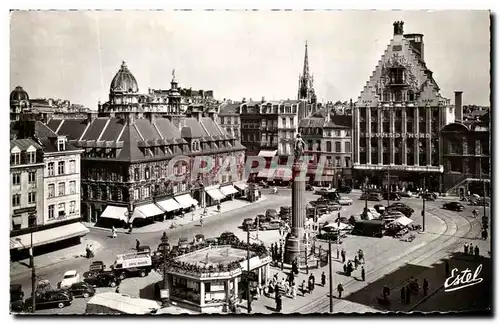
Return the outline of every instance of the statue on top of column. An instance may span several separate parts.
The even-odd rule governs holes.
[[[296,136],[294,147],[294,153],[295,159],[299,159],[302,156],[305,149],[305,146],[306,144],[302,138],[300,133],[299,132]]]

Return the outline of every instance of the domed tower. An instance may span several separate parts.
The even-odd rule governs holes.
[[[176,114],[180,114],[181,95],[179,91],[178,84],[178,83],[175,76],[175,68],[172,72],[172,74],[171,89],[169,90],[168,99],[170,107],[172,113]]]
[[[121,66],[119,70],[114,77],[112,81],[110,86],[109,101],[108,109],[111,111],[125,112],[138,107],[138,99],[139,91],[137,82],[135,78],[128,68],[126,63],[123,61]]]
[[[18,86],[10,93],[10,104],[11,120],[19,120],[23,110],[30,108],[29,94],[20,86]]]

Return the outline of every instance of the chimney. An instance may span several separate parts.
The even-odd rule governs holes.
[[[462,91],[455,91],[455,121],[458,122],[463,122],[463,116],[462,97]]]
[[[261,102],[264,103],[265,102],[265,98],[263,95],[262,98]]]

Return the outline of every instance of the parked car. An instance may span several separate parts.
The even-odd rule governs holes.
[[[339,186],[336,191],[339,193],[348,194],[352,191],[351,187],[347,186]]]
[[[54,291],[49,291],[42,293],[37,293],[35,296],[35,305],[36,309],[40,309],[51,308],[55,307],[62,308],[69,305],[73,302],[74,298],[71,293],[63,290],[58,290]],[[25,309],[29,312],[33,312],[32,303],[32,297],[28,297],[25,301],[24,306],[25,304]]]
[[[242,223],[242,227],[244,231],[248,230],[248,228],[252,227],[254,224],[254,220],[251,218],[245,218]]]
[[[179,237],[178,246],[179,250],[185,250],[189,248],[189,242],[187,237],[181,237],[180,239]]]
[[[316,189],[314,193],[317,195],[321,195],[326,194],[330,192],[332,192],[332,190],[327,188],[320,188]]]
[[[74,297],[80,297],[87,298],[92,296],[95,295],[95,289],[93,286],[86,282],[78,282],[64,289],[65,291],[69,291]]]
[[[402,197],[412,197],[413,195],[414,194],[410,191],[397,191],[398,194]]]
[[[463,205],[458,202],[448,202],[443,205],[443,208],[446,209],[456,211],[462,211],[466,208]]]
[[[272,221],[260,224],[260,230],[264,230],[262,231],[269,230],[278,230],[282,225],[282,221],[280,220],[274,220]]]
[[[23,303],[24,293],[22,289],[22,286],[18,284],[11,284],[10,287],[10,310],[13,312],[19,312],[23,311]]]
[[[76,270],[72,270],[65,272],[65,273],[62,280],[59,285],[59,288],[64,288],[69,287],[75,283],[80,282],[80,276],[77,272]]]
[[[354,227],[351,233],[355,235],[358,235],[374,237],[382,237],[384,232],[385,224],[385,220],[363,220],[354,222]]]
[[[395,203],[390,206],[389,207],[388,209],[392,210],[396,210],[402,213],[407,217],[412,217],[410,216],[414,213],[414,209],[404,204],[400,203]]]
[[[368,193],[363,193],[360,198],[360,200],[378,201],[384,200],[381,194],[376,192],[370,192]]]
[[[389,196],[389,200],[393,200],[397,201],[401,200],[401,196],[398,193],[394,192],[386,193],[388,192],[383,192],[382,195],[384,200],[387,200]]]
[[[488,198],[480,197],[478,198],[472,198],[470,199],[470,203],[471,205],[480,206],[487,205],[485,206],[490,206],[490,199]]]
[[[267,209],[265,215],[267,220],[269,221],[269,220],[278,218],[278,212],[274,209]]]
[[[219,237],[219,244],[223,245],[230,244],[235,244],[239,242],[239,239],[234,233],[230,232],[223,232]]]
[[[338,192],[332,191],[330,191],[322,195],[322,197],[331,201],[338,201],[340,198],[340,196]]]
[[[345,196],[341,196],[338,201],[338,204],[341,205],[351,205],[353,204],[353,200],[350,198]]]
[[[84,273],[84,282],[95,287],[115,287],[119,284],[121,280],[111,271],[93,272],[89,271],[89,272]]]

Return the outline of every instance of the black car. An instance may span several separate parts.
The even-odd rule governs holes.
[[[18,284],[11,284],[10,287],[10,307],[11,311],[16,312],[21,312],[23,309],[23,303],[24,293],[22,290],[22,286]]]
[[[400,203],[396,203],[389,206],[388,210],[395,210],[400,212],[406,216],[407,217],[412,217],[410,216],[414,213],[414,209],[404,204]]]
[[[462,211],[466,208],[463,205],[457,202],[448,202],[443,205],[443,208],[446,209],[456,211]]]
[[[113,287],[118,286],[121,280],[111,271],[96,272],[91,271],[83,273],[84,282],[92,286],[99,287]]]
[[[223,232],[219,237],[219,244],[223,245],[230,244],[235,244],[239,243],[239,239],[238,238],[234,233],[230,232]]]
[[[375,210],[380,214],[383,214],[385,211],[385,206],[381,204],[378,204],[374,205]]]
[[[36,309],[54,308],[55,307],[62,308],[68,306],[72,303],[74,298],[71,293],[63,290],[57,290],[55,291],[48,291],[44,293],[37,293],[35,297],[35,305]],[[32,303],[32,297],[30,297],[25,300],[25,309],[29,312],[33,312]]]
[[[80,282],[74,284],[69,287],[64,289],[65,291],[69,291],[74,297],[82,297],[87,298],[92,296],[95,295],[95,289],[93,286],[86,282]]]
[[[336,191],[339,193],[348,194],[353,190],[348,186],[339,186]]]
[[[383,192],[382,197],[383,195],[384,200],[387,200],[389,195],[389,200],[393,200],[397,201],[401,200],[401,196],[398,193],[394,192],[386,193],[388,192]]]
[[[371,201],[379,201],[383,200],[382,194],[381,196],[380,193],[372,192],[368,192],[370,193],[363,193],[360,198],[360,200],[366,200],[364,199]]]

